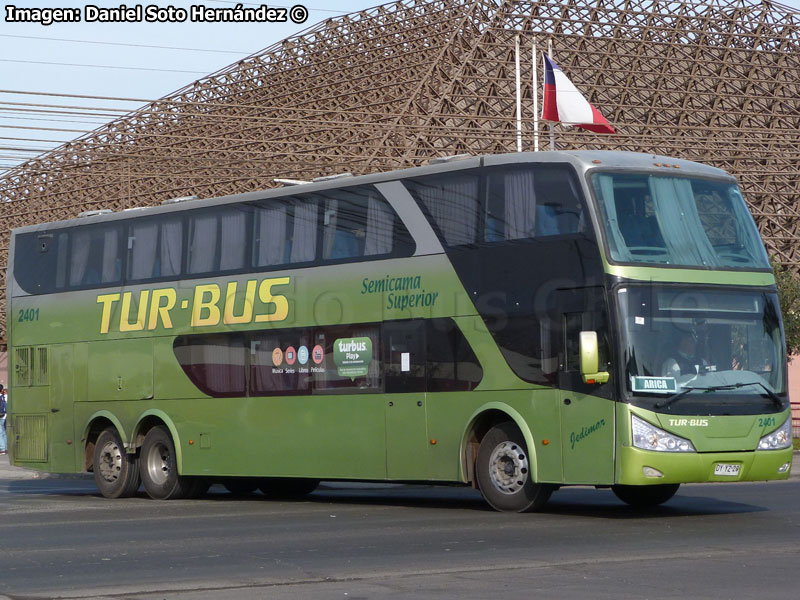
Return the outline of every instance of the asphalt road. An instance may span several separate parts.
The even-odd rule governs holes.
[[[610,491],[567,487],[555,493],[543,514],[498,514],[487,509],[472,489],[419,486],[325,486],[303,501],[271,501],[258,494],[238,500],[216,485],[202,500],[155,502],[143,496],[124,500],[107,500],[99,496],[91,481],[62,479],[0,479],[0,598],[86,598],[208,600],[220,598],[320,599],[393,598],[531,598],[585,599],[626,598],[797,598],[800,582],[800,482],[684,486],[673,500],[657,510],[635,512],[618,501]]]

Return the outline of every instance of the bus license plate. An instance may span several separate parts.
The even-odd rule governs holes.
[[[728,464],[720,463],[715,465],[714,475],[719,476],[738,476],[740,469],[740,464]]]

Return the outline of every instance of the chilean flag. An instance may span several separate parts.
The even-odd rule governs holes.
[[[595,107],[590,104],[566,76],[556,63],[543,53],[545,70],[544,100],[543,104],[542,119],[583,128],[598,133],[616,133],[610,124]]]

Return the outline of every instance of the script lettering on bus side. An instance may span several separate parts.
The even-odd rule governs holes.
[[[215,283],[195,285],[191,301],[185,298],[179,305],[175,288],[164,288],[140,291],[136,302],[137,308],[133,310],[134,292],[115,293],[98,295],[96,302],[102,306],[100,329],[100,334],[106,334],[113,330],[123,332],[154,330],[160,325],[167,330],[172,328],[174,311],[186,311],[190,316],[190,327],[217,326],[221,321],[224,325],[282,321],[288,317],[289,302],[285,295],[273,293],[273,287],[290,284],[290,277],[246,281],[243,297],[238,303],[236,298],[240,283],[232,280],[223,286]],[[120,302],[119,319],[112,319],[115,305]]]
[[[361,294],[384,294],[387,302],[385,309],[390,310],[399,310],[403,311],[415,308],[429,308],[435,305],[439,295],[439,291],[430,291],[422,287],[422,275],[409,275],[395,276],[386,274],[383,278],[376,279],[364,278],[362,282]]]

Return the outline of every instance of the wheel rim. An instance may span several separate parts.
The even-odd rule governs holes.
[[[103,480],[110,483],[116,482],[121,474],[123,459],[122,450],[116,442],[112,441],[108,441],[102,447],[100,453],[99,472]]]
[[[506,440],[495,447],[489,459],[489,472],[491,481],[494,487],[503,494],[515,494],[523,488],[528,479],[529,473],[529,464],[526,454],[520,445]]]
[[[168,447],[162,443],[157,443],[153,445],[147,458],[146,466],[149,479],[156,484],[162,485],[168,480],[170,473],[170,452]]]

